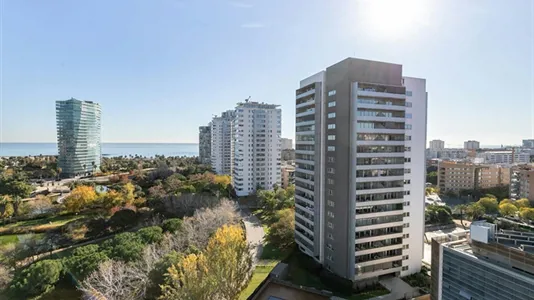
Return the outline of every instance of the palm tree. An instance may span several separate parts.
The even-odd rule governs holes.
[[[96,165],[95,161],[91,161],[93,162],[91,164],[92,168],[91,172],[94,177],[94,171],[96,167]]]
[[[464,204],[461,204],[456,206],[456,211],[457,209],[460,213],[460,219],[463,229],[465,230],[466,228],[464,224],[464,218],[466,211],[467,213],[468,206]]]

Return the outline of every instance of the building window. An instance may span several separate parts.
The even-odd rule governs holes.
[[[410,152],[411,151],[411,147],[405,147],[405,152]]]
[[[332,90],[328,92],[328,96],[331,96],[336,95],[336,90]]]
[[[404,169],[404,173],[407,174],[411,173],[411,169]]]
[[[409,228],[409,223],[404,223],[403,226],[403,228]]]
[[[335,169],[333,168],[327,168],[327,173],[331,174],[335,174]]]
[[[328,103],[328,107],[335,107],[336,105],[336,101],[332,101]]]
[[[327,184],[333,185],[334,183],[335,185],[335,180],[330,178],[327,179]]]
[[[405,124],[405,129],[412,129],[412,125],[410,124]]]
[[[403,238],[409,238],[409,234],[405,234],[404,233]]]
[[[334,260],[333,261],[333,256],[332,255],[328,255],[326,256],[327,260],[329,260],[333,262]]]
[[[329,217],[334,218],[334,213],[330,211],[327,211],[328,218]]]
[[[336,135],[328,135],[327,139],[328,137],[328,140],[335,140],[336,139]]]
[[[407,89],[406,94],[406,96],[412,96],[412,91],[408,91]]]
[[[334,227],[333,223],[329,222],[327,222],[327,226],[332,229],[334,228]]]
[[[328,206],[332,207],[336,206],[335,205],[334,201],[330,200],[328,200],[327,203]]]
[[[336,113],[334,111],[333,113],[329,113],[328,116],[329,120],[331,118],[335,118],[336,117]]]
[[[411,119],[412,118],[412,114],[410,113],[406,113],[405,116],[406,119]]]
[[[405,203],[404,201],[404,206],[409,206],[410,204],[409,200],[408,202],[407,200]]]
[[[409,245],[407,244],[408,245],[403,245],[403,249],[409,249]]]
[[[405,141],[411,141],[411,136],[410,135],[406,135],[405,137]]]
[[[406,101],[405,104],[406,107],[412,107],[412,102],[410,102]]]
[[[404,184],[407,185],[405,184],[409,184],[412,182],[409,180],[404,180]]]
[[[335,146],[328,146],[327,149],[327,151],[335,151]]]
[[[411,162],[411,158],[405,158],[405,164],[407,162]]]
[[[404,215],[404,217],[409,217],[410,215],[410,213],[409,212],[405,212]]]
[[[409,256],[407,255],[405,256],[403,256],[403,260],[408,260],[409,258]]]
[[[408,190],[409,191],[404,191],[404,195],[410,195],[410,191]]]
[[[334,124],[328,124],[328,129],[335,129],[336,127],[336,125]]]
[[[409,267],[407,266],[403,266],[402,269],[402,271],[407,271]]]

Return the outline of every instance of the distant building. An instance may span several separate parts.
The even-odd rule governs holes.
[[[527,148],[534,148],[534,139],[526,139],[522,141],[522,147]]]
[[[224,174],[231,175],[232,173],[234,163],[233,158],[233,123],[235,116],[235,110],[229,110],[222,113],[221,116],[214,116],[211,122],[211,161],[212,169],[218,174]]]
[[[534,300],[534,234],[516,231],[506,230],[497,231],[496,225],[483,222],[473,222],[470,228],[470,239],[458,239],[453,236],[449,239],[441,242],[437,239],[432,239],[431,264],[431,300],[456,300],[477,299],[500,300],[505,299]]]
[[[282,150],[294,149],[293,146],[293,140],[289,138],[281,138],[281,150],[284,151]]]
[[[202,164],[210,164],[211,162],[211,123],[207,126],[200,126],[199,129],[199,159]]]
[[[235,110],[236,116],[234,122],[234,161],[235,163],[232,175],[232,183],[235,188],[237,196],[245,196],[255,193],[258,187],[269,190],[275,185],[281,186],[281,146],[280,142],[281,128],[281,110],[278,105],[254,102],[238,103]]]
[[[57,128],[58,150],[59,155],[58,160],[58,167],[61,168],[61,177],[72,177],[88,175],[95,172],[100,168],[101,160],[101,110],[100,105],[91,101],[82,101],[71,98],[70,100],[60,101],[56,101],[56,114]]]
[[[283,164],[281,168],[282,188],[286,189],[289,185],[291,185],[295,183],[295,167],[291,165],[287,164]]]
[[[530,201],[534,201],[534,165],[517,165],[519,166],[514,166],[511,170],[510,195],[510,199],[517,200],[517,199],[526,198],[530,200]]]
[[[463,162],[441,161],[438,166],[438,186],[442,192],[452,192],[456,194],[463,190],[482,189],[506,185],[510,184],[511,169],[507,166],[495,165],[482,165]]]
[[[463,159],[469,156],[469,151],[465,149],[456,149],[452,148],[440,149],[432,149],[428,148],[430,149],[426,149],[426,159],[442,159],[446,160],[448,159],[452,160],[457,159]]]
[[[445,148],[445,142],[441,140],[431,140],[429,143],[429,148],[433,150],[441,150]]]
[[[473,140],[469,140],[464,142],[464,149],[469,150],[475,150],[480,149],[480,143],[477,141]]]
[[[484,159],[484,163],[493,164],[498,164],[502,163],[507,164],[512,164],[516,163],[523,164],[530,162],[530,152],[524,152],[512,150],[506,150],[504,151],[488,151],[480,153],[477,153],[476,157]]]

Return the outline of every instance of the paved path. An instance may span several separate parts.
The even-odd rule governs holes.
[[[406,296],[409,300],[413,296],[417,294],[418,289],[412,287],[408,284],[398,277],[393,277],[384,278],[378,282],[392,293],[386,295],[375,297],[368,300],[392,300],[405,299]]]
[[[252,214],[248,208],[241,207],[241,215],[243,219],[246,230],[246,237],[249,242],[253,247],[252,252],[254,256],[254,263],[256,264],[260,258],[263,250],[263,241],[265,233],[261,224],[258,218]]]

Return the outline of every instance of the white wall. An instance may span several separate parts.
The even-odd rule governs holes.
[[[416,78],[404,77],[404,84],[408,95],[408,91],[412,91],[412,96],[407,95],[406,102],[412,102],[412,107],[406,106],[406,114],[412,114],[411,118],[406,117],[406,124],[412,124],[412,129],[406,129],[406,135],[411,136],[411,140],[406,142],[406,147],[411,147],[411,151],[405,153],[405,157],[411,159],[411,162],[405,164],[405,169],[410,169],[410,173],[405,174],[405,180],[410,180],[410,184],[405,186],[405,191],[410,190],[410,195],[405,195],[404,202],[409,201],[410,205],[404,207],[404,212],[409,213],[409,217],[404,217],[404,223],[409,223],[409,227],[404,229],[404,234],[409,234],[409,238],[405,239],[402,244],[409,244],[409,249],[403,250],[403,255],[409,255],[408,262],[404,261],[403,265],[409,265],[409,270],[401,272],[401,276],[415,273],[420,271],[423,256],[424,222],[425,192],[426,162],[425,157],[427,114],[427,103],[426,80]]]

